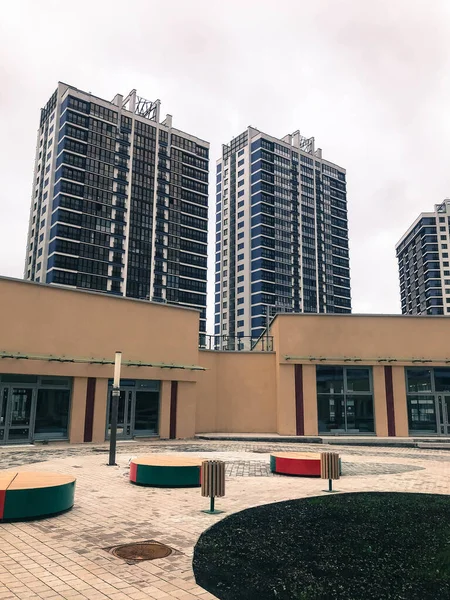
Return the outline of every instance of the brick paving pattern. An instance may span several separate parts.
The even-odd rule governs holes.
[[[249,507],[288,499],[321,495],[324,484],[319,479],[272,476],[269,469],[269,452],[274,451],[336,451],[343,460],[343,476],[334,486],[340,491],[397,491],[450,494],[450,452],[412,448],[327,446],[252,442],[213,442],[196,440],[191,442],[140,442],[119,444],[117,466],[107,467],[107,446],[43,446],[0,449],[0,468],[18,468],[22,470],[46,470],[71,474],[78,478],[74,509],[55,518],[31,522],[0,524],[0,599],[62,599],[115,600],[215,598],[195,584],[191,566],[193,549],[200,534],[208,527],[229,514]],[[200,511],[208,507],[208,499],[202,498],[198,488],[178,489],[144,488],[130,484],[127,479],[130,457],[152,452],[193,453],[206,458],[220,458],[227,463],[226,497],[217,500],[217,506],[227,512],[220,515],[207,515]],[[106,549],[114,545],[155,539],[175,549],[176,553],[164,559],[130,564],[111,555]]]

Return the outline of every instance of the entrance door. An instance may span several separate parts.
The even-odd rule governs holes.
[[[31,419],[34,396],[34,388],[8,386],[4,386],[0,392],[0,443],[26,443],[30,441],[32,428],[31,425]]]
[[[450,435],[450,395],[443,395],[438,397],[438,423],[439,427],[438,432],[442,435]]]
[[[158,434],[159,402],[159,392],[146,390],[135,390],[135,397],[134,422],[134,436],[150,436]]]
[[[117,437],[119,439],[128,439],[132,437],[132,418],[133,414],[132,405],[132,390],[121,390],[118,405]],[[111,422],[112,392],[111,390],[109,396],[107,425],[107,437],[110,438]]]

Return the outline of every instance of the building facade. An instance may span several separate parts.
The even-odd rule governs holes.
[[[422,213],[411,226],[396,245],[396,251],[398,262],[402,313],[413,315],[425,314],[434,315],[448,315],[450,311],[450,261],[449,257],[450,205],[450,200],[446,200],[442,203],[434,206],[434,212]]]
[[[445,438],[450,436],[450,320],[442,316],[383,316],[331,314],[278,314],[270,326],[272,352],[259,341],[252,351],[228,351],[198,350],[199,312],[186,308],[22,281],[0,278],[0,332],[0,444],[26,443],[43,441],[102,442],[108,439],[114,352],[121,349],[123,358],[119,412],[119,439],[158,437],[162,439],[191,438],[197,433],[268,433],[314,437],[342,435]]]
[[[170,114],[160,122],[160,100],[153,102],[139,97],[134,89],[126,98],[118,94],[111,103],[60,82],[57,89],[42,111],[38,133],[25,271],[25,278],[29,280],[93,290],[116,295],[195,307],[201,311],[200,331],[206,331],[206,307],[209,143],[173,128]]]
[[[223,147],[222,157],[217,161],[216,186],[216,222],[215,335],[233,339],[242,336],[258,337],[264,330],[270,318],[280,312],[329,313],[347,313],[351,310],[346,183],[345,170],[323,159],[321,149],[315,149],[313,138],[305,139],[298,131],[281,139],[274,138],[251,127]]]

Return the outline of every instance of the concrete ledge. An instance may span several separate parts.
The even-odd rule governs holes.
[[[270,442],[271,443],[288,443],[321,444],[347,446],[397,447],[412,447],[426,449],[450,450],[450,438],[431,438],[427,437],[419,438],[363,436],[316,436],[312,437],[302,436],[286,436],[273,433],[200,433],[195,435],[195,439],[200,439],[212,441]]]

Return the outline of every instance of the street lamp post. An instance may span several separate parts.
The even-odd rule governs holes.
[[[122,357],[122,353],[118,350],[115,354],[114,377],[112,395],[110,423],[110,438],[109,465],[110,466],[116,465],[116,449],[117,431],[118,409],[120,394],[120,377]]]

